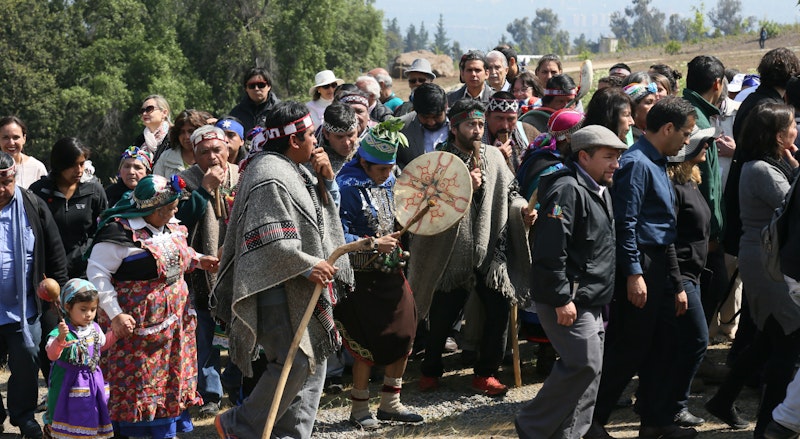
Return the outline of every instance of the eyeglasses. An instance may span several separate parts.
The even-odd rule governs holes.
[[[335,89],[337,86],[336,82],[320,86],[317,88],[328,89]]]
[[[252,83],[247,83],[247,88],[251,90],[256,89],[260,89],[265,88],[268,86],[268,82],[256,82]]]
[[[155,106],[151,105],[148,106],[140,109],[140,114],[149,114],[153,112],[156,108]]]
[[[429,80],[426,78],[408,78],[408,83],[411,84],[423,84],[427,82]]]

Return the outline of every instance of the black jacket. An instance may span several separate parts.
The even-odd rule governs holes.
[[[394,116],[393,112],[381,102],[377,102],[375,106],[370,113],[370,118],[374,121],[379,123],[389,119]]]
[[[577,306],[592,307],[607,305],[613,297],[616,254],[614,220],[610,194],[607,188],[601,196],[592,189],[587,178],[576,169],[575,164],[570,164],[563,168],[542,178],[539,191],[541,208],[531,233],[532,249],[531,290],[534,301],[544,303],[554,307],[564,306],[572,300]]]
[[[71,198],[67,200],[60,194],[51,176],[47,176],[32,184],[29,189],[45,202],[57,227],[56,232],[60,234],[66,257],[68,274],[69,278],[78,277],[85,277],[86,263],[83,259],[83,255],[89,247],[96,230],[98,217],[108,206],[106,194],[100,184],[93,180],[88,182],[80,183]]]
[[[22,189],[24,210],[35,237],[32,276],[32,285],[33,291],[29,291],[28,294],[34,294],[39,282],[46,276],[55,279],[61,287],[68,281],[66,263],[66,258],[63,245],[56,225],[44,201],[28,190]],[[41,303],[37,296],[37,303]]]
[[[242,123],[245,135],[255,126],[263,126],[267,112],[280,102],[273,91],[270,91],[267,99],[264,103],[258,104],[254,103],[246,94],[237,106],[230,111],[229,115],[238,118]]]

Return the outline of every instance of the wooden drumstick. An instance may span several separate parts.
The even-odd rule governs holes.
[[[482,142],[478,140],[479,141],[473,141],[473,164],[474,168],[481,168],[481,146]]]

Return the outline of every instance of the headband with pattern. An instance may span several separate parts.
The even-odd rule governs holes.
[[[288,136],[302,132],[313,126],[313,123],[309,112],[306,115],[281,127],[273,127],[265,128],[268,140],[272,140]]]
[[[339,101],[346,104],[359,104],[364,106],[368,108],[369,107],[369,103],[367,98],[356,94],[349,94],[351,95],[346,95],[340,98]]]
[[[628,95],[635,101],[638,102],[639,101],[649,94],[657,94],[658,89],[656,83],[650,82],[649,84],[633,83],[623,87],[623,91]]]
[[[487,112],[512,113],[517,113],[519,109],[519,103],[517,100],[507,99],[494,98],[490,98],[488,104]]]
[[[4,169],[0,169],[0,178],[3,178],[12,177],[16,175],[16,164],[12,164],[9,168]]]
[[[454,115],[449,118],[450,124],[454,126],[466,120],[473,119],[479,119],[483,120],[485,117],[483,112],[476,109],[467,111],[461,112]]]
[[[215,130],[211,130],[196,137],[193,143],[193,147],[195,148],[202,142],[208,140],[219,140],[227,143],[227,140],[223,134],[221,134]]]
[[[350,132],[357,131],[358,126],[357,121],[353,121],[349,126],[341,127],[336,126],[326,121],[323,124],[323,130],[329,133],[341,134],[345,134]]]
[[[549,89],[549,88],[544,90],[544,96],[575,96],[577,92],[577,88],[572,88],[567,90],[559,89]]]

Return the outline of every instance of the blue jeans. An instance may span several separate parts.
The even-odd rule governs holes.
[[[215,325],[214,319],[208,310],[197,309],[197,324],[196,335],[198,370],[198,379],[197,390],[203,398],[204,402],[214,402],[219,403],[223,394],[223,390],[220,375],[220,351],[213,346],[213,340]]]
[[[675,365],[673,378],[675,381],[674,388],[676,392],[676,413],[688,407],[688,402],[692,381],[704,357],[708,344],[708,328],[702,303],[702,296],[699,285],[689,280],[684,280],[683,284],[688,300],[688,310],[683,316],[677,317],[678,342],[675,354]]]
[[[7,401],[8,413],[12,425],[19,426],[33,419],[38,403],[38,384],[39,364],[38,360],[39,344],[41,337],[41,328],[38,316],[28,320],[30,330],[34,345],[27,348],[24,344],[20,323],[0,325],[0,336],[8,351],[8,364],[10,375],[7,385]],[[0,397],[0,419],[4,420],[7,416]]]

